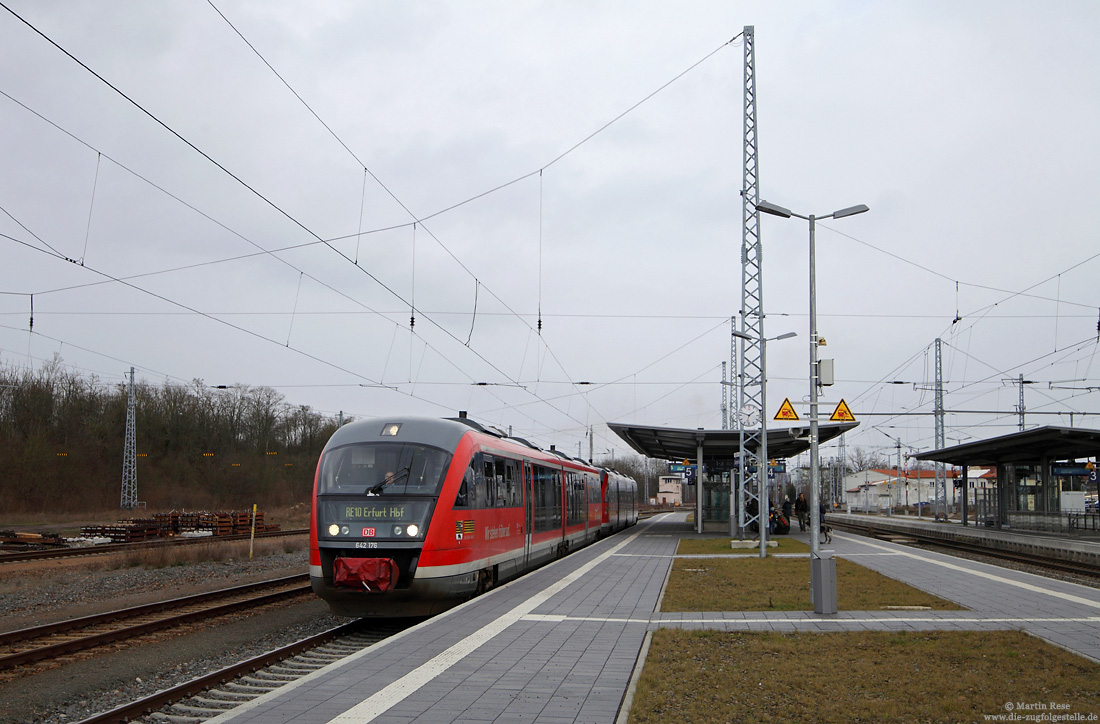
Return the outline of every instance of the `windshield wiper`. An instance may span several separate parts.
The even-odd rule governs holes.
[[[398,480],[399,478],[408,476],[411,470],[411,466],[407,466],[389,475],[379,483],[365,491],[369,495],[376,495],[380,494],[384,487]]]

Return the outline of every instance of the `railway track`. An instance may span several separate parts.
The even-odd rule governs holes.
[[[175,546],[216,543],[247,540],[251,537],[248,533],[222,536],[211,536],[195,538],[175,538],[133,543],[118,543],[68,548],[52,548],[37,550],[13,551],[0,551],[0,564],[38,560],[96,555]],[[308,529],[288,530],[257,533],[255,537],[259,539],[307,535]]]
[[[25,675],[32,664],[143,636],[158,631],[298,596],[311,591],[308,574],[300,574],[114,611],[0,634],[0,680]]]
[[[913,542],[923,546],[985,556],[996,559],[1066,573],[1100,579],[1100,568],[1092,565],[1046,556],[990,548],[979,544],[962,541],[946,540],[942,538],[913,531],[900,532],[876,527],[872,522],[861,524],[850,522],[836,522],[829,520],[834,530],[842,530],[894,542]]]
[[[149,696],[82,720],[77,724],[111,724],[138,720],[148,722],[198,723],[208,720],[398,633],[413,624],[406,622],[367,622],[360,620],[327,631],[158,692]]]

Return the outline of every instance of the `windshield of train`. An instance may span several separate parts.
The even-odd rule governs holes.
[[[348,445],[330,450],[324,454],[318,488],[319,493],[378,496],[438,495],[452,455],[441,450],[417,444],[386,442]]]

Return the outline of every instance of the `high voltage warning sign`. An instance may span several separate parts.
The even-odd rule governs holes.
[[[798,421],[800,418],[794,409],[788,397],[785,399],[780,408],[773,419],[775,420]]]
[[[830,421],[847,422],[854,422],[855,418],[853,414],[844,399],[842,399],[830,417]]]

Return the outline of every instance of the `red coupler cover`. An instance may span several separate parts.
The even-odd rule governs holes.
[[[349,558],[337,557],[334,563],[334,582],[336,586],[343,586],[363,589],[369,592],[384,592],[394,589],[399,576],[399,568],[394,560],[387,558]]]

